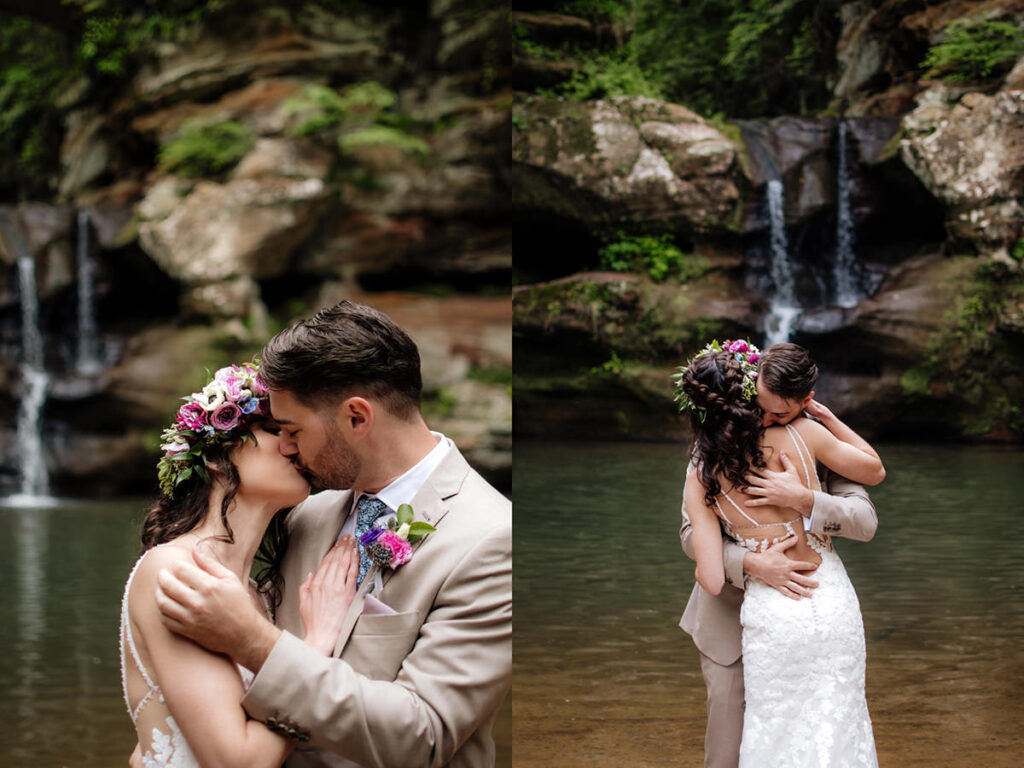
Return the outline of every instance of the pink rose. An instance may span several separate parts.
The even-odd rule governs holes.
[[[257,373],[252,379],[250,388],[254,396],[259,397],[266,397],[269,393],[268,389],[259,377]]]
[[[236,427],[242,414],[241,410],[235,403],[227,402],[217,408],[213,413],[211,417],[211,423],[214,428],[221,431],[228,431]]]
[[[179,408],[177,413],[176,424],[178,427],[190,430],[198,430],[206,425],[206,412],[200,404],[193,402],[189,402]]]
[[[401,538],[394,532],[389,530],[384,532],[379,538],[377,543],[387,548],[391,553],[390,567],[395,568],[411,560],[412,554],[412,548],[408,541]]]
[[[754,364],[758,363],[759,358],[759,354],[753,353],[749,355],[747,359],[749,363]]]
[[[749,348],[746,342],[742,340],[734,340],[729,347],[729,351],[741,353],[745,353],[749,351]]]
[[[223,368],[217,371],[214,378],[217,381],[221,382],[228,397],[233,400],[237,400],[241,395],[242,390],[245,388],[245,382],[240,369],[236,366],[232,366]]]

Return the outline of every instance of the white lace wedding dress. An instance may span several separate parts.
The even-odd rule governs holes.
[[[132,635],[128,611],[128,598],[133,579],[146,554],[145,552],[133,567],[126,584],[122,602],[120,632],[120,668],[125,703],[137,732],[142,753],[143,768],[201,768],[174,718],[167,707],[160,687],[152,678],[141,660]],[[126,644],[129,650],[132,661],[145,684],[145,692],[133,706],[129,694],[128,671],[125,652]],[[255,676],[245,667],[238,666],[244,685],[247,689]]]
[[[865,694],[865,639],[859,601],[843,565],[828,539],[807,534],[807,541],[823,560],[813,576],[819,583],[810,599],[793,600],[754,578],[746,588],[741,613],[745,698],[745,711],[739,768],[876,768],[878,764]],[[727,533],[743,547],[759,552],[803,527],[802,518],[773,526],[757,524],[725,494],[726,500],[754,525],[734,528],[719,508]],[[802,462],[811,458],[797,432],[786,426]],[[770,527],[785,529],[770,538]],[[759,528],[769,537],[751,535]]]

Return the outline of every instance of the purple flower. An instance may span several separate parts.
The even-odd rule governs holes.
[[[360,543],[362,543],[364,547],[367,547],[374,543],[384,533],[384,529],[376,527],[371,527],[368,531],[359,537]]]
[[[218,407],[213,413],[211,417],[211,423],[214,428],[221,431],[228,431],[234,428],[238,423],[242,415],[241,409],[235,403],[227,402]]]
[[[238,404],[242,411],[242,413],[247,415],[252,413],[258,409],[260,404],[259,400],[254,397],[246,397],[239,401]]]
[[[189,402],[179,408],[175,424],[182,428],[190,430],[199,430],[206,425],[206,412],[200,404],[193,402]]]

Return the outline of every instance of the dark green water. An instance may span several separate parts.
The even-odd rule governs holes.
[[[694,766],[702,764],[705,691],[692,641],[676,626],[693,584],[693,564],[682,554],[678,539],[679,509],[686,458],[683,447],[639,444],[557,444],[519,441],[515,453],[515,668],[512,698],[515,766]],[[1024,553],[1021,531],[1024,491],[1024,453],[991,448],[893,445],[880,449],[888,470],[887,481],[871,493],[880,517],[879,533],[869,544],[838,540],[837,547],[861,599],[868,641],[868,693],[881,765],[1017,765],[1022,741],[1017,725],[1024,717]]]
[[[118,620],[122,587],[138,551],[136,523],[144,502],[123,500],[101,503],[70,503],[49,509],[0,509],[0,577],[7,587],[0,598],[4,620],[0,625],[0,697],[5,715],[0,720],[0,763],[15,766],[124,766],[134,744],[134,733],[121,696],[118,654]]]
[[[0,724],[0,765],[39,768],[125,766],[136,739],[122,698],[118,653],[118,622],[123,585],[138,554],[137,528],[145,503],[141,500],[119,500],[111,502],[74,502],[39,510],[0,508],[0,578],[7,587],[0,597]],[[500,768],[510,766],[511,718],[507,705],[495,726]]]

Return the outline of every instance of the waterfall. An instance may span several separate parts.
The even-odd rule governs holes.
[[[89,229],[90,219],[87,210],[79,210],[77,217],[77,276],[78,298],[78,342],[75,369],[79,375],[92,375],[98,373],[102,367],[99,357],[99,349],[93,294],[93,268]]]
[[[851,192],[850,173],[847,155],[847,125],[845,121],[840,120],[838,130],[837,216],[836,247],[833,263],[833,277],[835,302],[841,307],[847,308],[855,306],[859,300],[858,292],[854,273],[854,256],[853,245],[854,225],[850,201]]]
[[[34,261],[30,255],[20,255],[17,262],[22,312],[22,355],[21,370],[23,382],[23,390],[17,418],[16,445],[19,463],[20,493],[6,501],[14,504],[23,503],[28,505],[45,501],[49,494],[49,481],[44,457],[40,420],[47,393],[49,378],[44,366],[43,343],[38,320],[38,302],[35,277]]]
[[[794,325],[801,311],[797,298],[793,268],[789,256],[785,225],[784,202],[784,189],[782,181],[777,178],[767,181],[767,196],[770,227],[770,271],[775,290],[770,300],[769,311],[765,318],[765,346],[788,341]]]

